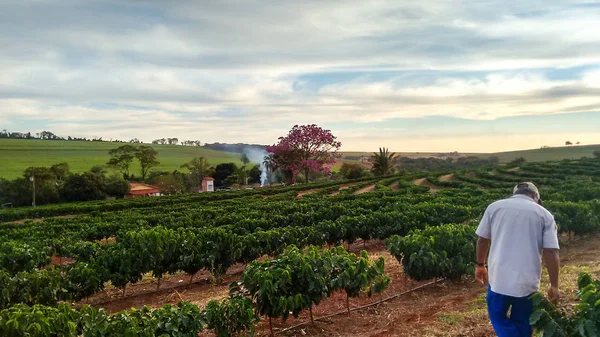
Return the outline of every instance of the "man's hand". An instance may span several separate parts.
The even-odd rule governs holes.
[[[559,292],[558,288],[559,284],[559,270],[560,262],[559,251],[556,249],[543,249],[543,255],[546,266],[547,267],[550,281],[550,287],[548,291],[548,300],[555,303],[559,300]]]
[[[547,297],[549,301],[555,304],[558,302],[559,298],[559,291],[558,287],[552,286],[550,286],[548,290],[548,292]]]
[[[482,264],[486,261],[487,257],[490,240],[479,236],[476,247],[476,261]],[[483,284],[487,281],[488,277],[488,272],[486,267],[477,265],[475,273],[476,280]]]
[[[487,281],[488,277],[488,272],[486,268],[482,266],[477,266],[475,272],[475,276],[477,281],[483,284],[484,283]]]

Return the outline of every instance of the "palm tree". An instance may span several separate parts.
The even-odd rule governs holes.
[[[373,165],[371,170],[376,176],[386,175],[390,174],[394,172],[394,162],[397,158],[396,153],[390,153],[387,148],[379,148],[379,153],[374,152],[372,157]]]
[[[247,155],[246,153],[242,153],[240,159],[243,162],[244,166],[248,164],[250,161],[250,160]]]
[[[273,154],[269,154],[265,156],[264,156],[262,164],[267,169],[265,170],[269,173],[273,173],[276,169],[276,165],[273,156]],[[271,183],[271,174],[268,174],[267,178],[269,183],[270,185]]]
[[[262,165],[263,164],[266,167],[268,171],[272,171],[274,170],[274,166],[273,155],[271,154],[264,156]]]

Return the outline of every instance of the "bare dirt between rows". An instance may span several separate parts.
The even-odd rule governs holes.
[[[24,223],[29,221],[34,222],[41,222],[49,218],[54,218],[69,219],[74,218],[78,215],[63,215],[59,216],[54,216],[46,218],[39,218],[23,219],[12,221],[12,223],[19,224],[24,224]]]
[[[449,174],[441,176],[438,179],[443,182],[450,182],[457,181],[453,173],[451,174]]]
[[[433,194],[434,193],[438,192],[441,188],[438,186],[431,183],[425,178],[421,178],[413,181],[412,182],[414,185],[425,186],[430,188],[429,192]]]
[[[175,304],[180,301],[189,301],[201,306],[206,305],[210,300],[224,298],[228,293],[228,289],[227,285],[234,280],[238,280],[245,267],[242,265],[234,265],[228,272],[222,283],[214,285],[208,272],[202,271],[195,275],[193,283],[189,284],[190,277],[186,274],[162,278],[159,291],[156,290],[157,283],[157,279],[146,280],[126,287],[125,293],[125,297],[122,297],[122,290],[113,288],[107,289],[81,302],[81,304],[87,303],[94,306],[101,307],[112,313],[133,308],[141,308],[146,305],[152,308],[157,308],[167,304]]]
[[[311,189],[309,190],[304,190],[299,192],[297,196],[297,198],[301,198],[304,195],[306,195],[314,193],[319,191],[321,189]]]
[[[357,183],[348,183],[350,184],[346,184],[340,185],[340,186],[339,190],[334,192],[329,195],[331,196],[335,196],[339,194],[340,192],[341,191],[349,188],[353,186],[359,184]]]
[[[358,190],[353,193],[354,194],[360,194],[372,192],[375,190],[376,185],[373,184],[366,187]]]

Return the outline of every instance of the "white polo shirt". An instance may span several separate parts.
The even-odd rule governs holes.
[[[559,249],[556,223],[551,213],[528,196],[522,195],[514,195],[513,197],[492,203],[486,210],[476,232],[478,236],[492,240],[488,260],[488,274],[490,286],[492,291],[503,295],[515,297],[523,297],[528,296],[538,291],[541,275],[541,254],[543,248],[552,249]]]

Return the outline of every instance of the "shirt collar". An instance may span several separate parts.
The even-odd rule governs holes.
[[[532,198],[526,195],[521,194],[517,194],[515,195],[514,195],[510,198],[524,199],[534,202],[536,201]]]

